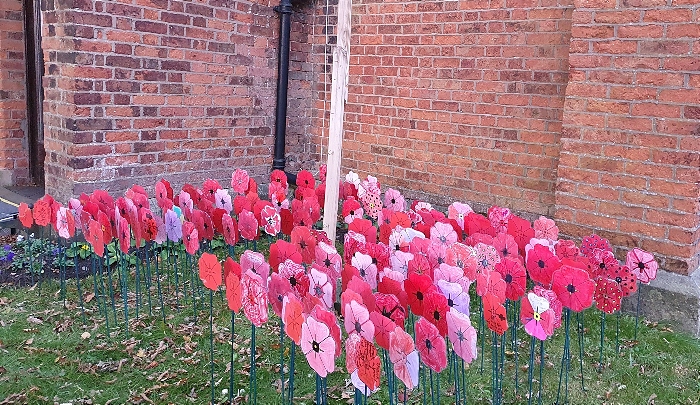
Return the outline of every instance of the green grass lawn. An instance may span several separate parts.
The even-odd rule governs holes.
[[[117,296],[115,326],[111,304],[91,296],[93,282],[90,276],[81,283],[85,304],[85,325],[79,303],[75,280],[68,280],[66,307],[60,293],[60,283],[46,280],[40,288],[0,287],[0,404],[25,403],[121,404],[125,403],[204,404],[210,401],[209,294],[197,291],[193,302],[189,274],[185,279],[186,296],[180,285],[179,310],[175,307],[175,292],[172,285],[162,280],[167,323],[162,320],[156,286],[151,285],[151,316],[146,291],[143,285],[138,320],[135,313],[136,296],[132,285],[129,295],[130,326],[128,339],[124,331],[123,302]],[[571,365],[568,400],[573,404],[697,404],[700,398],[700,341],[665,326],[640,321],[638,340],[634,341],[634,317],[621,316],[619,330],[619,354],[616,349],[616,316],[607,316],[602,372],[598,373],[600,338],[600,314],[590,309],[585,314],[583,373],[585,391],[581,390],[581,364],[574,316],[571,331]],[[287,368],[290,345],[288,337],[280,347],[279,318],[271,314],[269,322],[257,331],[257,398],[260,405],[281,403],[279,366],[281,351]],[[230,314],[221,294],[214,295],[214,373],[216,402],[228,403],[229,371],[231,355]],[[503,385],[504,403],[527,403],[527,374],[530,340],[521,327],[518,331],[518,390],[515,394],[515,363],[511,343],[507,341]],[[233,348],[235,378],[234,403],[246,403],[248,399],[250,363],[250,324],[241,313],[237,318]],[[545,344],[542,404],[553,404],[556,400],[564,338],[562,328]],[[491,403],[491,338],[485,344],[484,370],[480,370],[481,358],[466,369],[467,403]],[[315,376],[297,349],[294,404],[314,404]],[[328,378],[329,404],[352,403],[353,392],[342,356],[336,363],[336,372]],[[448,385],[448,371],[441,373],[441,403],[454,403],[453,391]],[[389,404],[385,379],[382,375],[383,388],[367,402]],[[423,404],[421,390],[414,390],[406,403]],[[104,308],[109,312],[111,334],[107,336]],[[535,368],[535,393],[539,370]],[[471,319],[477,319],[477,309]]]

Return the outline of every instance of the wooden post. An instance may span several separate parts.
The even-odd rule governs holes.
[[[351,10],[352,4],[351,0],[339,0],[338,9],[337,44],[333,52],[332,82],[327,165],[327,171],[325,195],[323,228],[331,241],[335,241],[337,221],[339,194],[339,186],[341,170],[343,132],[344,108],[348,91],[351,20]]]

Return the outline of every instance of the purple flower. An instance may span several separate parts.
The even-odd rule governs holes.
[[[182,222],[176,213],[172,210],[168,210],[165,215],[165,226],[168,239],[175,242],[179,241],[182,237]]]

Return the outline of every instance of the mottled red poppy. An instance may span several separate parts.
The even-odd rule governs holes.
[[[412,312],[418,316],[422,316],[424,312],[425,301],[431,291],[435,291],[435,287],[432,282],[431,278],[425,275],[414,273],[410,273],[408,277],[404,282],[404,287],[406,291],[408,304]]]

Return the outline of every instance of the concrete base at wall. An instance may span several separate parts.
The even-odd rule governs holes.
[[[674,327],[692,334],[693,336],[700,337],[700,270],[696,271],[691,276],[686,276],[659,270],[657,278],[648,285],[640,285],[639,294],[641,294],[640,307],[640,313],[649,321],[669,323]],[[637,309],[637,296],[633,295],[623,301],[623,311],[635,313]]]

